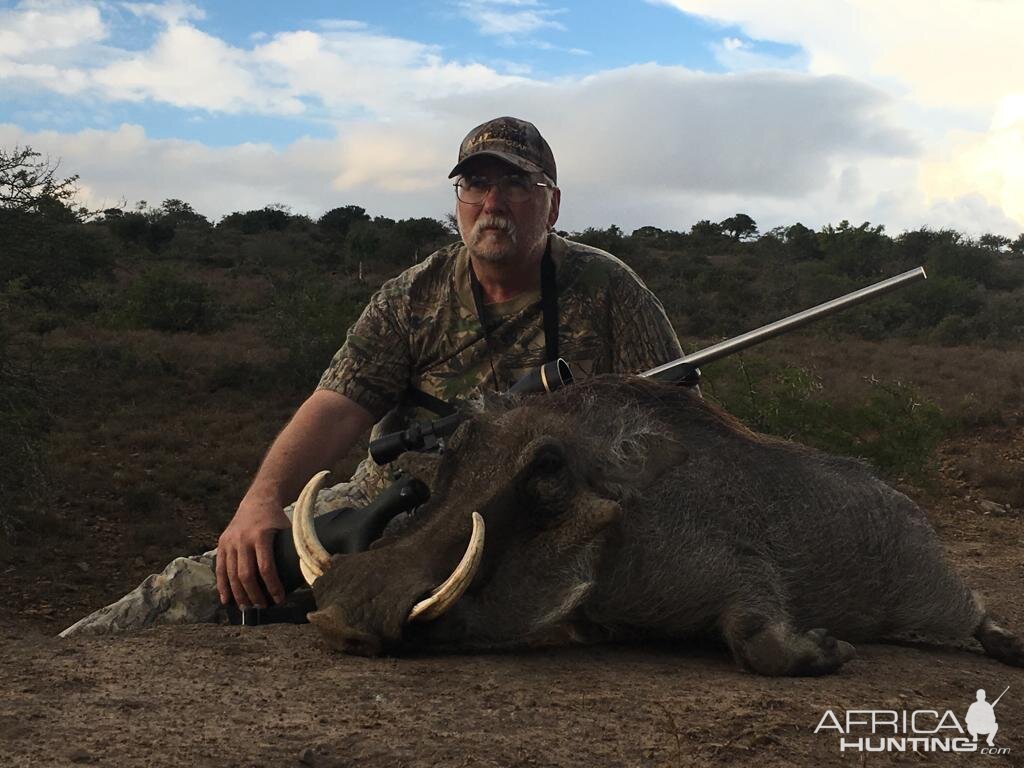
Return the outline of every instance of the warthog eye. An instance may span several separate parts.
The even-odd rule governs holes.
[[[564,507],[566,499],[571,495],[573,486],[571,475],[567,470],[568,464],[565,445],[554,437],[542,437],[533,442],[528,448],[526,454],[530,459],[524,463],[524,470],[521,476],[523,500],[546,525],[550,523],[550,518]]]
[[[545,475],[552,474],[559,471],[565,467],[566,461],[564,453],[560,446],[553,444],[548,444],[543,446],[538,450],[530,466],[532,474],[539,475]]]

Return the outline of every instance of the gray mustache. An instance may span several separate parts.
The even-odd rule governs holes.
[[[507,232],[514,240],[516,233],[516,228],[512,221],[504,217],[488,215],[489,216],[481,216],[474,225],[473,232],[474,239],[479,236],[484,228],[494,228]]]

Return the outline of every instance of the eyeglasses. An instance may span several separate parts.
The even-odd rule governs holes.
[[[481,205],[492,188],[496,186],[504,199],[510,203],[521,203],[527,201],[536,187],[553,188],[551,183],[534,181],[528,176],[520,174],[512,174],[493,180],[483,177],[462,177],[454,184],[458,198],[461,202],[472,205]]]

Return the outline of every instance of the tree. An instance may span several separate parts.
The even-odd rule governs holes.
[[[883,275],[893,264],[892,256],[894,249],[893,241],[884,233],[884,225],[872,225],[866,221],[855,228],[845,219],[836,227],[827,224],[818,234],[817,239],[827,261],[833,264],[838,271],[847,276],[856,278]]]
[[[23,278],[26,286],[65,290],[83,279],[110,267],[110,253],[94,232],[80,226],[85,210],[70,207],[76,193],[77,175],[63,178],[58,174],[59,164],[46,159],[30,147],[15,147],[11,152],[0,148],[0,289],[11,280]]]
[[[737,242],[743,240],[756,238],[758,234],[758,229],[756,223],[749,215],[742,213],[738,213],[733,216],[726,219],[720,222],[719,226],[724,233],[729,235]]]
[[[168,199],[163,201],[160,207],[154,210],[150,214],[151,219],[173,227],[181,225],[197,225],[205,228],[211,225],[208,219],[194,210],[189,203],[176,199]]]
[[[345,237],[353,224],[357,222],[367,222],[371,220],[364,208],[354,205],[348,205],[329,210],[321,216],[317,223],[320,228],[336,234],[341,238]]]
[[[272,204],[261,209],[244,212],[234,212],[221,219],[217,226],[221,227],[239,229],[244,234],[255,234],[268,231],[282,231],[286,229],[293,218],[286,207],[278,204]]]
[[[715,239],[722,235],[722,226],[706,219],[698,221],[692,225],[690,232],[691,235],[699,239]]]
[[[0,208],[28,213],[53,213],[59,211],[70,211],[69,205],[77,193],[77,174],[61,179],[58,174],[59,162],[51,162],[49,158],[43,159],[41,154],[30,147],[16,147],[10,152],[0,148]]]
[[[815,232],[801,223],[798,222],[785,230],[785,241],[787,250],[794,259],[801,260],[819,259],[823,255]]]
[[[985,234],[980,237],[978,242],[980,246],[989,249],[998,251],[1011,244],[1010,238],[995,234]]]

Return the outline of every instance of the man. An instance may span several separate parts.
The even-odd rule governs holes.
[[[216,586],[220,603],[264,607],[286,598],[271,555],[274,536],[291,525],[283,510],[312,475],[340,460],[375,421],[377,434],[399,428],[420,405],[506,389],[523,374],[560,355],[575,365],[576,373],[637,372],[682,356],[679,344],[661,305],[630,268],[607,253],[560,238],[552,231],[559,214],[561,197],[553,154],[534,124],[503,116],[474,128],[464,139],[449,178],[456,178],[456,217],[463,242],[444,248],[382,286],[370,301],[314,390],[275,440],[229,525],[220,537],[216,553]],[[359,466],[351,482],[332,489],[332,507],[365,505],[388,482],[383,471],[368,459]]]
[[[998,701],[989,704],[986,700],[986,693],[984,689],[976,689],[976,701],[971,704],[966,714],[965,719],[968,731],[973,738],[974,742],[978,742],[978,735],[987,735],[986,743],[990,747],[994,746],[994,738],[998,731],[998,726],[993,708]]]

